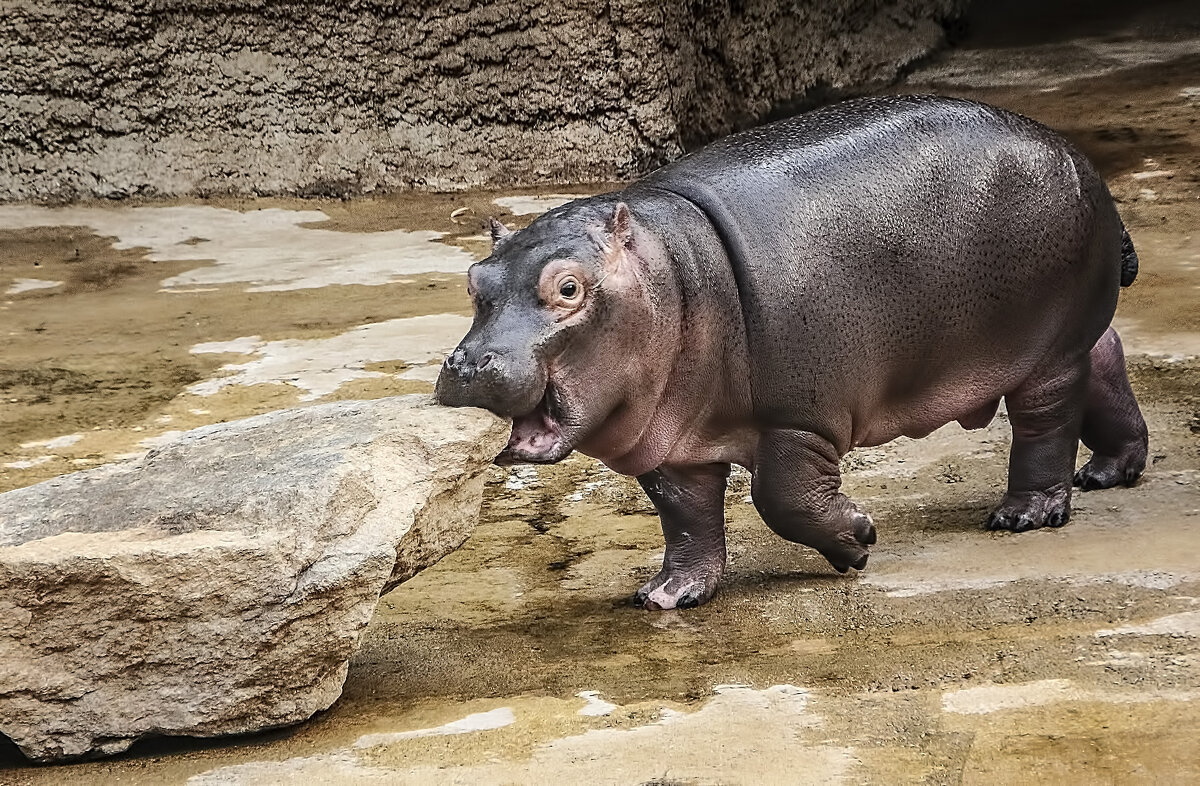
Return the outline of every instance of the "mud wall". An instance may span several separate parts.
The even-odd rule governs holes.
[[[0,22],[0,199],[60,199],[218,193],[350,195],[385,188],[445,188],[619,179],[635,175],[713,137],[830,93],[888,81],[903,67],[939,44],[963,0],[696,0],[668,4],[645,0],[436,0],[420,3],[383,0],[4,0]]]

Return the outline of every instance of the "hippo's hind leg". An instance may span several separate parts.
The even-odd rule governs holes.
[[[839,490],[841,483],[838,451],[829,441],[809,431],[774,430],[762,434],[756,456],[752,485],[752,498],[765,523],[784,539],[816,548],[839,572],[864,568],[868,557],[867,547],[876,541],[875,528],[869,516],[862,512]]]
[[[635,594],[635,604],[650,609],[667,609],[697,606],[709,600],[715,591],[726,563],[726,550],[724,520],[724,496],[731,465],[715,463],[695,466],[671,467],[664,466],[638,477],[639,482],[659,513],[666,544],[663,566],[659,573]]]
[[[1091,368],[1087,389],[1082,428],[1082,441],[1094,454],[1075,474],[1074,483],[1085,491],[1133,484],[1144,470],[1148,451],[1148,430],[1129,383],[1121,342],[1115,330],[1111,326],[1090,352]]]
[[[1020,532],[1045,526],[1060,527],[1069,520],[1072,479],[1080,435],[1088,373],[1088,356],[1084,354],[1057,363],[1033,374],[1016,389],[1005,396],[1012,432],[1007,492],[1001,503],[991,514],[987,522],[987,529]]]

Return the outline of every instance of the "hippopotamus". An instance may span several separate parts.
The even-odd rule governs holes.
[[[988,529],[1017,532],[1065,525],[1071,514],[1072,483],[1085,490],[1132,484],[1145,469],[1148,431],[1129,383],[1121,342],[1111,325],[1119,293],[1137,274],[1137,256],[1103,179],[1085,157],[1058,134],[1026,117],[980,103],[934,96],[888,96],[846,101],[726,137],[661,168],[621,190],[571,201],[515,232],[492,219],[492,254],[467,272],[475,319],[441,369],[435,392],[444,405],[482,407],[513,419],[512,436],[496,463],[553,463],[577,450],[637,479],[660,515],[666,546],[662,570],[635,594],[635,603],[652,610],[694,606],[712,598],[726,564],[724,493],[732,464],[750,471],[752,501],[765,524],[784,539],[817,549],[837,571],[863,568],[877,536],[873,519],[840,491],[839,459],[856,447],[881,445],[902,435],[917,439],[954,420],[969,430],[988,425],[1003,398],[1013,430],[1006,491],[985,522]],[[1092,456],[1075,471],[1081,438]]]

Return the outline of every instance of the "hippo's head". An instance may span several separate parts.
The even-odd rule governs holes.
[[[470,330],[444,363],[435,388],[439,403],[451,406],[477,406],[514,420],[512,435],[497,464],[559,462],[587,440],[621,405],[638,379],[629,360],[646,337],[650,303],[637,269],[641,266],[633,242],[634,226],[626,204],[600,199],[578,200],[546,214],[517,233],[492,220],[493,254],[468,270],[468,290],[473,300],[474,319]]]

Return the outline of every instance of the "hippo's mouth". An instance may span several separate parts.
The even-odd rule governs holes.
[[[565,435],[562,419],[563,408],[560,396],[552,385],[548,384],[545,393],[534,410],[524,415],[514,417],[512,431],[508,444],[495,460],[496,464],[505,465],[519,463],[555,463],[566,457],[573,449]]]

